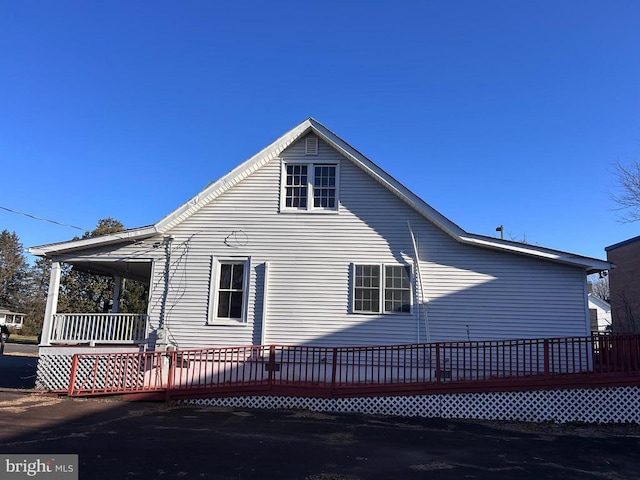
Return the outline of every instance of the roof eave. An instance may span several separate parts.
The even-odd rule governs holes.
[[[325,141],[337,148],[343,155],[351,159],[358,166],[408,204],[451,236],[457,238],[466,233],[463,229],[441,214],[370,160],[323,125],[311,118],[310,121],[314,131]]]
[[[587,274],[597,273],[612,268],[612,263],[603,260],[571,254],[542,247],[537,247],[532,245],[522,244],[515,245],[501,242],[497,239],[491,239],[471,234],[467,234],[460,237],[460,241],[467,244],[504,251],[508,251],[519,254],[546,259],[550,261],[571,265],[585,269]]]
[[[94,247],[107,245],[129,241],[135,241],[152,236],[158,233],[156,226],[149,226],[140,228],[122,231],[116,233],[83,239],[31,247],[27,249],[28,253],[36,256],[45,257],[58,254],[67,253],[71,251]]]
[[[272,159],[277,158],[282,151],[302,136],[312,130],[311,118],[303,122],[239,165],[215,182],[209,185],[202,191],[155,224],[156,229],[160,232],[166,232],[190,216],[212,200],[232,187]]]

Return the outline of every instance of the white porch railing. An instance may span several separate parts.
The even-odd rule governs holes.
[[[50,341],[52,344],[71,343],[88,343],[93,345],[97,343],[108,344],[134,344],[144,342],[146,335],[147,314],[111,313],[100,314],[96,313],[64,314],[54,314]]]

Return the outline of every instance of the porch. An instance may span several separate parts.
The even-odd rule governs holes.
[[[130,348],[146,343],[150,334],[149,320],[146,311],[148,299],[143,299],[144,304],[138,306],[146,312],[126,313],[120,311],[123,296],[128,280],[133,280],[149,286],[153,261],[138,259],[132,262],[118,261],[105,261],[64,259],[66,260],[52,263],[48,294],[40,343],[41,350],[61,346],[87,346],[94,347],[99,345],[122,346]],[[62,263],[71,264],[75,270],[93,275],[113,278],[113,288],[110,299],[102,297],[103,312],[59,313],[58,306],[61,289],[61,281]]]

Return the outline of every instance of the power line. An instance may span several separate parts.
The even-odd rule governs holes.
[[[87,229],[73,225],[64,223],[49,219],[41,217],[36,216],[28,213],[17,211],[0,205],[0,209],[16,214],[24,216],[35,220],[42,221],[54,224],[65,227],[73,228],[85,232],[90,232]]]

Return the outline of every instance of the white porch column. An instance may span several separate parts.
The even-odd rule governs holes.
[[[122,291],[123,285],[123,278],[119,276],[114,276],[114,286],[112,300],[112,308],[111,313],[119,313],[120,296]]]
[[[46,346],[50,345],[51,332],[53,327],[53,318],[57,311],[57,307],[59,290],[61,273],[61,267],[59,262],[53,262],[51,268],[50,278],[47,299],[40,345]]]

